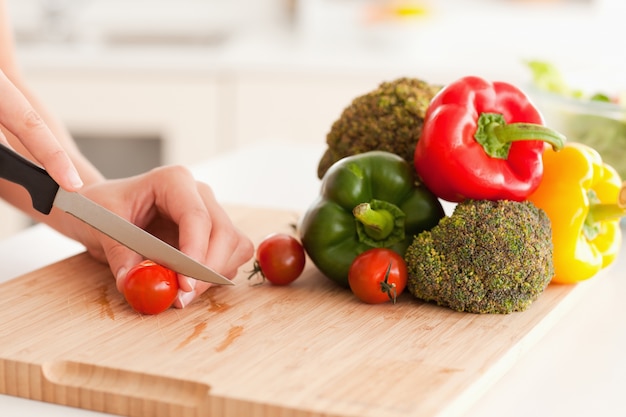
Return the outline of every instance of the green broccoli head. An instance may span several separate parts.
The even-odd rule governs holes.
[[[412,164],[415,147],[421,133],[424,116],[431,100],[441,87],[432,85],[418,79],[410,78],[400,78],[393,81],[381,83],[378,88],[354,99],[333,124],[326,138],[328,148],[318,164],[318,175],[320,179],[332,164],[344,157],[373,150],[381,150],[397,154]]]
[[[407,288],[415,297],[460,311],[475,313],[500,313],[504,314],[527,309],[547,287],[554,273],[551,225],[546,213],[529,202],[468,200],[458,204],[451,216],[442,218],[437,226],[416,236],[405,254],[409,274]]]

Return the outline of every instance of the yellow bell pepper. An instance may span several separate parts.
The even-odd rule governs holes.
[[[577,143],[568,143],[558,153],[547,147],[543,154],[544,172],[539,187],[527,198],[546,212],[552,223],[552,233],[555,274],[551,283],[571,284],[590,278],[614,261],[619,251],[622,240],[620,225],[620,218],[626,214],[626,188],[615,169],[603,162],[598,152],[588,146]]]

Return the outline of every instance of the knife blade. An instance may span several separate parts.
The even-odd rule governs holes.
[[[227,285],[235,285],[232,281],[183,253],[177,249],[109,210],[78,193],[65,191],[54,181],[44,169],[23,157],[4,145],[0,144],[0,177],[24,187],[30,195],[33,206],[36,210],[46,215],[50,213],[53,206],[75,217],[141,255],[176,272],[186,276],[214,284]]]

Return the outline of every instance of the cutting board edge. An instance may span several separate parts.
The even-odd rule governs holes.
[[[0,358],[0,373],[4,374],[3,383],[0,387],[0,393],[49,403],[107,413],[135,417],[158,414],[157,410],[165,408],[170,410],[171,415],[190,415],[199,416],[206,415],[210,407],[210,386],[206,383],[154,374],[73,361],[64,359],[42,363],[30,363],[12,359]]]

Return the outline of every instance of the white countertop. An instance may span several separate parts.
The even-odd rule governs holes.
[[[549,416],[586,417],[590,416],[617,417],[626,415],[626,403],[622,400],[626,377],[626,307],[621,295],[626,293],[626,282],[623,278],[626,267],[626,247],[623,246],[620,257],[614,265],[593,279],[582,284],[585,288],[580,297],[557,323],[519,358],[511,368],[487,390],[463,416],[468,417],[506,416],[510,417]],[[323,150],[322,146],[267,143],[220,155],[193,169],[197,177],[211,184],[219,200],[225,204],[244,204],[304,211],[319,192],[319,181],[316,176],[316,165]],[[0,283],[81,251],[80,246],[42,225],[38,225],[0,242]],[[2,417],[73,417],[106,416],[106,414],[0,395],[0,408]]]

